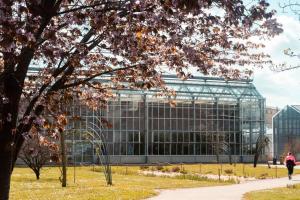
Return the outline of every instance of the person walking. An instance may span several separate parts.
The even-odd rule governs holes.
[[[294,167],[296,164],[296,160],[294,156],[293,156],[291,152],[288,152],[288,153],[285,159],[285,163],[288,170],[288,177],[290,181],[292,178],[293,171]]]

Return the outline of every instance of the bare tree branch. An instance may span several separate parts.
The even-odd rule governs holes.
[[[141,65],[142,64],[134,64],[136,65],[131,65],[126,67],[120,68],[118,68],[111,70],[99,73],[93,75],[88,78],[74,82],[70,84],[66,84],[61,87],[60,89],[64,89],[77,86],[81,84],[83,84],[90,81],[95,78],[103,75],[110,74],[111,74],[118,71],[126,70],[130,69],[135,68]]]

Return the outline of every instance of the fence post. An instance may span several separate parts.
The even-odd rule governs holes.
[[[246,165],[242,164],[243,168],[243,177],[245,177],[245,166]]]
[[[234,175],[236,176],[237,175],[236,170],[236,165],[234,165]]]
[[[218,171],[219,183],[221,180],[220,178],[221,174],[220,169],[218,169]]]

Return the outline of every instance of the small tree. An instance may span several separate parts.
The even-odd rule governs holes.
[[[300,152],[300,138],[294,135],[288,134],[287,138],[287,142],[284,144],[284,148],[283,151],[280,156],[280,162],[283,163],[284,161],[284,159],[288,152],[292,152],[294,155],[296,152]]]
[[[256,145],[254,153],[254,167],[256,167],[259,157],[262,153],[266,146],[267,147],[269,144],[270,140],[267,136],[263,135],[259,135],[258,139],[257,137]]]
[[[39,180],[40,176],[40,172],[43,166],[49,162],[52,161],[57,161],[58,159],[58,149],[56,145],[48,140],[47,140],[45,136],[38,131],[35,127],[33,127],[29,136],[28,137],[32,138],[25,141],[19,156],[20,159],[24,161],[24,162],[28,167],[32,169],[36,176],[36,179]]]
[[[212,144],[213,152],[214,150],[216,156],[217,162],[218,164],[220,161],[220,153],[225,155],[226,153],[228,156],[228,160],[230,165],[232,165],[232,154],[231,150],[230,143],[225,141],[214,141],[213,146]]]

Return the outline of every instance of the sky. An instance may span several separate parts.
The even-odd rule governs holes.
[[[299,68],[281,72],[276,72],[270,68],[272,66],[266,66],[262,69],[258,68],[254,69],[253,83],[257,89],[266,100],[266,105],[272,107],[282,108],[287,105],[300,105],[300,57],[291,58],[291,57],[284,54],[284,50],[290,48],[295,52],[300,54],[300,14],[296,15],[287,7],[284,11],[280,6],[281,6],[288,2],[300,4],[300,0],[267,0],[270,4],[270,9],[275,9],[277,12],[276,17],[279,23],[281,23],[284,30],[284,32],[268,41],[259,41],[265,44],[266,48],[261,51],[270,55],[273,63],[278,65],[284,63],[288,66],[299,66]],[[244,4],[250,5],[258,2],[256,0],[245,0]],[[300,12],[300,5],[299,7],[299,14]]]
[[[254,71],[254,83],[259,92],[266,98],[266,105],[276,107],[282,108],[286,105],[300,104],[300,68],[282,72],[276,72],[272,71],[268,66],[262,69],[258,69]],[[265,42],[266,45],[265,52],[271,55],[272,60],[276,63],[285,63],[290,66],[295,66],[300,65],[300,58],[292,58],[283,54],[284,49],[290,48],[300,53],[300,21],[299,16],[292,14],[291,9],[286,9],[284,13],[283,10],[279,8],[279,3],[283,3],[288,1],[282,0],[271,0],[267,2],[269,2],[277,11],[277,19],[283,26],[284,31],[281,35],[277,36],[270,41]],[[300,3],[300,0],[296,0],[294,1]]]

